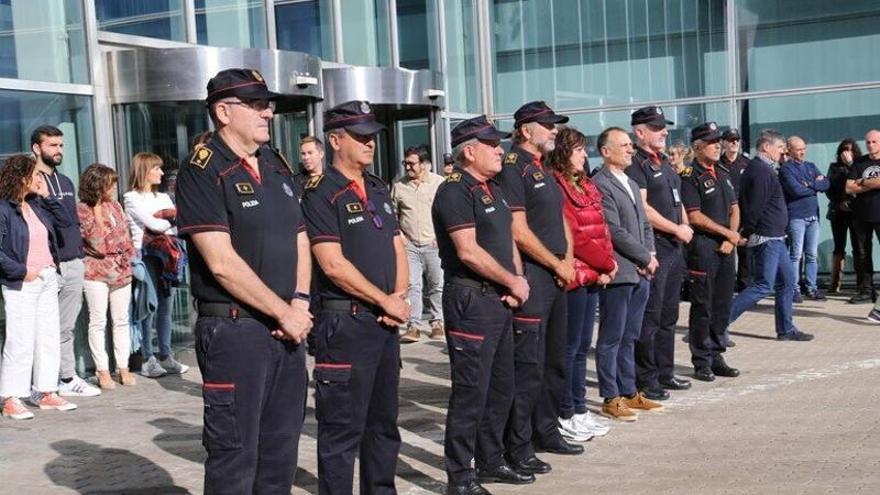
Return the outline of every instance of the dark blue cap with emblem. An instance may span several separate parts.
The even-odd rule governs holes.
[[[657,106],[647,106],[638,109],[631,114],[631,125],[646,124],[661,127],[665,127],[668,125],[674,125],[674,122],[667,120],[661,107]]]
[[[569,122],[569,117],[557,114],[553,110],[548,107],[544,101],[532,101],[521,106],[514,114],[514,127],[518,128],[523,124],[531,122],[548,123],[557,124]]]
[[[385,129],[384,125],[378,123],[369,102],[365,101],[353,100],[338,105],[324,112],[324,119],[323,130],[326,132],[336,129],[343,128],[355,134],[365,136],[373,135]]]
[[[269,90],[263,76],[256,69],[235,68],[220,71],[208,81],[206,103],[209,105],[223,98],[232,97],[249,100],[278,100],[282,95]]]
[[[716,123],[714,122],[706,122],[693,128],[691,132],[691,142],[699,140],[706,142],[715,142],[721,140],[721,133]]]
[[[451,131],[451,146],[456,146],[471,139],[481,139],[493,141],[510,138],[511,134],[507,132],[499,131],[493,124],[489,122],[485,115],[480,116],[465,120],[457,124]]]

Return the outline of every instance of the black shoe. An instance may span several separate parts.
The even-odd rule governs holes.
[[[727,365],[722,359],[720,362],[716,362],[712,367],[711,370],[716,376],[729,377],[737,377],[740,375],[740,371]]]
[[[813,340],[814,336],[811,334],[803,332],[798,330],[794,330],[785,334],[779,335],[776,340],[783,341],[797,341],[804,342]]]
[[[873,297],[871,293],[867,292],[861,292],[849,298],[848,303],[853,304],[859,304],[868,303],[872,302]]]
[[[640,389],[644,396],[648,399],[656,401],[663,401],[669,399],[670,395],[668,391],[659,386],[654,387]]]
[[[551,465],[539,459],[534,455],[531,456],[521,461],[512,461],[508,463],[513,469],[520,473],[529,474],[544,474],[549,473],[552,469]]]
[[[689,343],[689,334],[685,334],[682,338],[682,342],[687,343]]]
[[[815,291],[809,292],[806,294],[806,298],[810,300],[817,301],[823,301],[828,300],[826,296],[821,290],[817,289]]]
[[[668,390],[685,390],[690,389],[692,385],[690,381],[685,379],[681,379],[676,377],[674,377],[667,379],[660,379],[659,382],[660,386]]]
[[[803,303],[803,299],[799,291],[794,293],[792,302],[795,304],[799,304]]]
[[[561,455],[581,455],[584,451],[583,445],[573,444],[563,440],[558,441],[560,442],[547,445],[536,445],[537,451]]]
[[[726,347],[731,348],[736,346],[736,343],[733,341],[729,339],[728,339],[726,343]]]
[[[483,487],[475,480],[470,480],[462,485],[447,485],[447,495],[491,495],[491,493]]]
[[[479,483],[501,483],[518,485],[534,483],[536,479],[533,474],[521,473],[516,471],[510,466],[506,464],[502,464],[495,468],[487,470],[481,469],[476,469],[477,479]]]
[[[711,382],[715,380],[715,376],[710,367],[700,367],[695,369],[694,377],[698,380],[707,382]]]

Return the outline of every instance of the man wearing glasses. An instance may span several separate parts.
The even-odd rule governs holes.
[[[294,189],[292,174],[283,158],[269,146],[269,126],[278,94],[269,91],[260,73],[250,69],[230,69],[219,72],[208,84],[207,108],[217,131],[212,139],[186,159],[179,173],[177,191],[179,232],[187,238],[191,272],[191,288],[199,315],[194,330],[198,363],[203,377],[204,423],[203,443],[209,455],[205,463],[205,493],[289,492],[296,467],[299,436],[304,417],[307,382],[303,342],[313,323],[308,309],[311,262],[304,221]]]
[[[326,141],[333,151],[333,162],[323,175],[313,177],[306,185],[302,203],[313,253],[318,264],[317,285],[320,300],[315,333],[315,365],[319,492],[332,494],[353,493],[354,458],[359,456],[361,493],[384,493],[394,491],[396,467],[401,438],[397,427],[400,350],[397,328],[410,318],[410,306],[407,301],[408,268],[403,238],[393,211],[388,187],[377,177],[366,172],[373,162],[376,147],[375,135],[385,128],[377,121],[368,102],[351,100],[326,111],[323,118]]]
[[[432,172],[429,152],[426,146],[414,146],[405,150],[403,164],[406,175],[393,186],[391,191],[392,203],[397,214],[405,242],[409,268],[409,295],[412,309],[406,331],[401,337],[401,343],[410,343],[419,341],[423,303],[423,294],[427,294],[431,328],[430,339],[441,341],[444,337],[442,314],[442,290],[443,276],[434,228],[431,218],[431,207],[438,188],[443,183],[444,178]]]

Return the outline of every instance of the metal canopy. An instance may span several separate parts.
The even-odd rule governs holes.
[[[413,70],[390,67],[326,67],[323,73],[324,107],[329,108],[338,104],[353,100],[365,100],[378,105],[421,106],[440,108],[444,106],[443,80],[441,74],[427,70]]]

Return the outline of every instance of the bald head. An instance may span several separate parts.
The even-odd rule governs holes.
[[[801,138],[797,136],[790,136],[786,141],[788,152],[791,157],[798,162],[802,162],[805,160],[806,152],[806,145],[805,141]]]
[[[868,131],[865,137],[867,152],[874,160],[880,159],[880,130],[874,129]]]

